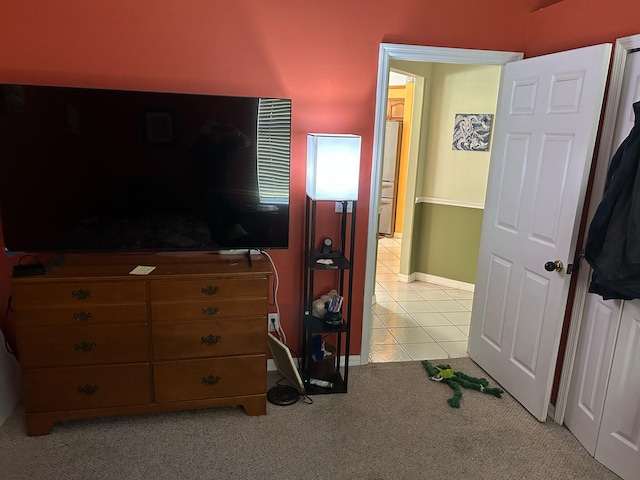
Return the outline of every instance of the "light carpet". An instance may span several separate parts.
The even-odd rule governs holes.
[[[269,404],[267,416],[250,417],[237,407],[159,414],[72,421],[57,425],[48,436],[26,437],[22,412],[19,408],[0,428],[0,477],[4,480],[39,479],[60,480],[91,479],[223,480],[232,479],[336,479],[340,480],[441,479],[548,479],[578,480],[619,478],[592,458],[567,429],[552,422],[540,423],[507,393],[500,399],[471,390],[463,390],[461,408],[453,409],[445,402],[452,394],[450,387],[430,381],[421,362],[371,364],[350,368],[348,394],[312,396],[313,404],[298,403],[284,407]],[[484,372],[468,358],[440,360],[469,375],[486,376]],[[270,386],[281,377],[273,372],[269,377]]]

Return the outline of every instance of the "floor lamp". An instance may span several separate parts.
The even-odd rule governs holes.
[[[308,393],[343,393],[347,391],[349,346],[351,325],[351,308],[353,275],[352,271],[354,251],[356,204],[358,194],[361,141],[361,136],[346,134],[307,134],[307,149],[305,257],[303,343],[303,379]],[[342,207],[340,237],[336,246],[326,237],[322,239],[322,245],[316,244],[316,204],[323,201],[340,202]],[[321,315],[313,308],[315,292],[314,287],[315,274],[323,269],[337,271],[336,288],[340,302],[340,310],[331,310],[334,303]],[[325,358],[326,350],[318,350],[317,337],[323,337],[335,332],[337,342],[334,358]],[[342,369],[340,358],[342,348],[343,334],[345,338],[345,361]],[[330,360],[329,368],[319,368]],[[350,227],[347,222],[349,210],[351,214]],[[352,210],[347,208],[352,201]]]

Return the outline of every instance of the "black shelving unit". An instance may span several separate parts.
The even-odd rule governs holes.
[[[348,364],[352,315],[352,296],[354,249],[356,218],[356,201],[342,201],[342,212],[339,216],[340,220],[340,237],[329,254],[319,251],[321,241],[326,235],[316,235],[316,210],[318,203],[329,201],[316,201],[307,196],[306,201],[306,212],[304,284],[304,306],[301,375],[308,394],[346,393],[348,384]],[[315,299],[327,292],[318,292],[314,291],[316,274],[332,270],[335,275],[335,290],[344,298],[341,311],[343,321],[341,325],[331,327],[321,318],[312,315],[312,305]],[[323,375],[318,379],[332,382],[333,388],[327,388],[311,384],[311,371],[315,365],[310,346],[315,335],[335,341],[335,358],[328,368],[323,364]],[[331,259],[333,263],[327,264],[317,262],[324,259]],[[352,202],[352,209],[348,210],[348,204]],[[340,360],[344,356],[344,363]]]

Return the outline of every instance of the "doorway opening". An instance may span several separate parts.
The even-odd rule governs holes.
[[[439,318],[446,319],[451,332],[458,333],[458,338],[446,337],[450,342],[464,342],[468,322],[465,312],[470,316],[471,298],[469,292],[451,285],[444,286],[450,291],[456,290],[457,298],[453,298],[433,283],[434,278],[422,276],[417,267],[424,252],[417,253],[415,243],[420,237],[414,228],[425,214],[422,208],[415,208],[416,203],[432,203],[433,198],[425,198],[417,188],[415,180],[424,167],[418,160],[425,155],[426,144],[420,141],[420,133],[429,127],[429,122],[414,113],[411,131],[418,134],[411,134],[405,198],[406,209],[402,216],[402,235],[378,240],[379,207],[382,196],[382,178],[384,143],[387,115],[387,105],[389,86],[389,73],[396,62],[417,65],[451,64],[460,66],[489,65],[500,66],[510,61],[522,59],[522,54],[510,52],[493,52],[386,44],[382,44],[380,54],[372,178],[370,212],[368,233],[367,270],[365,285],[365,304],[373,303],[380,304],[390,299],[389,291],[377,290],[374,275],[378,267],[387,274],[385,262],[378,262],[378,255],[396,255],[394,262],[401,282],[395,290],[393,301],[398,305],[390,308],[399,308],[407,313],[401,302],[417,302],[410,307],[424,309],[417,304],[421,302],[433,306],[430,302],[454,302],[458,308],[466,304],[469,308],[461,308],[459,312],[446,312],[458,323],[467,323],[459,328],[435,309],[431,312],[413,312],[424,323],[426,327],[440,327],[446,325],[427,325]],[[433,337],[420,324],[416,330],[414,325],[401,326],[408,316],[394,314],[402,311],[383,313],[391,316],[384,318],[390,325],[380,324],[379,313],[365,307],[363,318],[363,334],[361,362],[366,364],[370,359],[372,335],[390,340],[407,339],[415,344],[421,339],[428,339],[435,356],[442,358]],[[429,76],[416,75],[415,80],[415,92],[414,105],[424,105],[424,82],[432,81]],[[406,356],[397,360],[410,360],[415,358],[406,352],[411,349],[416,357],[434,355],[415,346],[407,348],[398,347]],[[461,356],[459,343],[456,351],[443,356]],[[408,285],[418,286],[419,292]],[[415,323],[415,315],[409,315]],[[425,315],[433,312],[439,315]],[[388,326],[397,330],[389,331]]]
[[[414,172],[409,176],[408,167],[410,154],[420,150],[420,144],[427,142],[427,159],[418,156],[418,169],[433,178],[448,176],[447,165],[459,162],[460,158],[476,167],[482,162],[488,164],[487,153],[453,151],[451,133],[446,128],[453,111],[469,111],[479,108],[478,98],[487,103],[484,92],[489,84],[488,104],[491,112],[495,112],[495,101],[500,67],[392,61],[389,78],[383,158],[379,230],[377,250],[375,300],[372,306],[372,328],[369,358],[370,362],[389,362],[466,356],[473,295],[473,283],[457,281],[461,273],[451,266],[456,262],[441,263],[457,237],[464,255],[479,249],[474,237],[479,237],[481,222],[458,217],[458,212],[470,206],[461,204],[454,186],[444,189],[457,203],[422,192],[418,194],[419,203],[406,198],[407,182],[421,183]],[[400,270],[404,213],[407,208],[412,210],[421,225],[414,235],[414,248],[420,252],[409,252],[410,257],[418,257],[416,271],[409,274]],[[469,174],[458,183],[463,192],[470,192],[469,184],[481,190],[487,185],[484,171],[479,175]],[[475,262],[473,258],[464,268],[469,271],[465,280],[472,280]],[[474,85],[471,107],[465,92],[465,83]],[[494,70],[486,82],[487,68]],[[414,103],[416,84],[419,94]],[[479,210],[472,210],[480,220]],[[428,162],[430,157],[436,158],[436,162]]]

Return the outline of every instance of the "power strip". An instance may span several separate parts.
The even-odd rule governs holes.
[[[39,263],[33,263],[31,264],[19,264],[13,266],[13,276],[18,277],[38,275],[42,275],[46,273],[46,269],[45,266]]]

